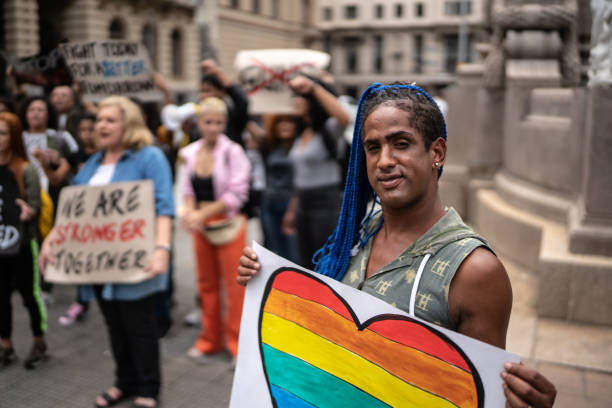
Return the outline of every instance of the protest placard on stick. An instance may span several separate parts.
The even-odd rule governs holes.
[[[301,73],[318,76],[326,68],[330,60],[330,56],[323,52],[313,50],[297,49],[269,49],[265,50],[247,50],[238,52],[235,59],[235,65],[239,73],[239,79],[240,83],[248,93],[250,102],[249,107],[250,112],[254,114],[275,113],[290,113],[293,109],[291,101],[292,92],[288,85],[288,81]]]
[[[143,280],[146,276],[144,270],[154,249],[154,224],[155,220],[153,188],[152,180],[114,183],[103,186],[74,186],[64,188],[60,195],[54,229],[55,232],[52,243],[55,264],[46,266],[45,280],[60,283],[135,283]]]
[[[142,101],[155,101],[161,99],[161,94],[155,87],[153,82],[151,65],[148,53],[144,45],[137,42],[120,40],[108,40],[104,41],[94,41],[83,43],[69,43],[60,45],[60,49],[74,78],[80,82],[84,99],[91,102],[97,102],[110,95],[121,95],[131,97],[136,97]]]

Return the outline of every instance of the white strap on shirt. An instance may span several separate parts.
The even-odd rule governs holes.
[[[414,311],[417,294],[418,288],[425,266],[431,255],[432,254],[426,254],[421,262],[415,278],[411,292],[409,308],[409,317],[416,317]]]

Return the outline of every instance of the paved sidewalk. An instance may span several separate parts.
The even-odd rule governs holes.
[[[21,363],[30,348],[31,340],[27,316],[18,295],[13,296],[14,338],[17,352],[21,360],[18,364],[0,370],[0,408],[91,407],[96,395],[112,384],[113,362],[109,351],[106,333],[97,305],[93,304],[88,320],[68,328],[59,326],[57,320],[75,297],[74,287],[56,286],[54,290],[55,304],[49,306],[49,328],[47,338],[52,358],[36,370],[26,371]],[[513,283],[515,299],[508,340],[508,349],[527,358],[527,363],[538,368],[555,383],[559,391],[556,407],[583,407],[606,408],[612,406],[612,369],[606,369],[612,357],[612,330],[589,326],[569,325],[537,318],[533,311],[534,278],[517,267],[506,262]],[[224,354],[216,356],[209,364],[199,365],[185,357],[185,353],[197,336],[198,329],[183,327],[182,318],[193,306],[194,293],[191,244],[185,233],[178,232],[175,246],[178,250],[176,274],[176,306],[172,312],[175,322],[169,336],[162,341],[163,371],[163,385],[161,397],[161,407],[226,407],[229,402],[233,373],[230,369],[230,358]],[[129,407],[128,402],[118,407]]]

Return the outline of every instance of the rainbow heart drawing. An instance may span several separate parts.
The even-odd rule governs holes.
[[[259,346],[268,387],[275,407],[483,407],[484,390],[479,374],[464,352],[443,333],[406,316],[390,314],[377,316],[361,323],[348,303],[323,281],[312,275],[292,268],[281,268],[273,273],[266,286],[259,315]]]

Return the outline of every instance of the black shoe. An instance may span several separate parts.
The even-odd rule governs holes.
[[[27,369],[34,369],[39,363],[48,360],[48,355],[46,354],[47,348],[45,341],[35,341],[28,356],[24,362],[24,367]]]
[[[4,366],[7,366],[11,364],[17,360],[17,356],[12,346],[8,348],[0,348],[0,364]]]

